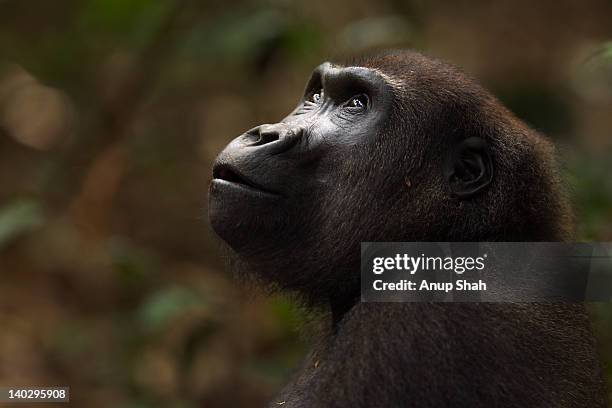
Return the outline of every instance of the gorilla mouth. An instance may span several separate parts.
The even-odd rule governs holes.
[[[228,183],[247,189],[270,194],[277,194],[273,192],[266,189],[255,183],[240,173],[234,168],[226,164],[222,164],[214,167],[213,172],[213,181],[220,181]]]

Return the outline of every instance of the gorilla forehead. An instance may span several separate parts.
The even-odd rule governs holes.
[[[346,66],[367,68],[379,74],[394,90],[395,98],[405,102],[411,102],[414,106],[403,106],[402,108],[413,108],[423,113],[426,108],[433,109],[447,108],[451,110],[460,107],[480,107],[496,112],[504,109],[495,99],[470,76],[457,67],[444,61],[432,58],[411,50],[393,50],[367,56],[359,57],[347,62]],[[497,119],[510,114],[505,110]]]
[[[355,58],[344,64],[350,66],[368,68],[382,73],[392,78],[399,87],[405,84],[396,80],[400,79],[408,80],[417,75],[430,77],[451,76],[463,76],[459,69],[449,64],[436,59],[430,58],[418,52],[407,50],[392,50],[366,56]]]

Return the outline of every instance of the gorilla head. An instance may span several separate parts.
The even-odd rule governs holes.
[[[233,140],[221,153],[215,162],[209,198],[209,215],[214,230],[231,248],[241,266],[264,281],[282,289],[299,290],[311,301],[337,300],[348,302],[358,298],[360,241],[489,241],[562,240],[567,237],[568,213],[554,169],[552,148],[547,141],[515,118],[492,96],[455,68],[412,52],[394,52],[342,65],[324,63],[315,69],[295,110],[278,123],[258,126]]]

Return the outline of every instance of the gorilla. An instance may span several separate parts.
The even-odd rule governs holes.
[[[314,70],[296,109],[278,123],[258,126],[231,141],[215,160],[209,194],[209,219],[216,234],[228,245],[234,269],[270,288],[298,294],[312,310],[329,310],[329,319],[303,363],[270,407],[607,407],[604,381],[588,317],[583,304],[405,303],[360,303],[360,243],[380,241],[569,241],[573,235],[572,219],[551,142],[516,118],[494,97],[458,69],[415,52],[392,51],[343,64],[324,63]]]

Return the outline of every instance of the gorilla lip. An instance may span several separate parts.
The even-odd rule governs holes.
[[[213,169],[213,182],[221,182],[231,184],[247,190],[252,190],[260,193],[264,193],[273,195],[277,195],[277,194],[264,188],[250,180],[231,166],[226,164],[215,165]]]

